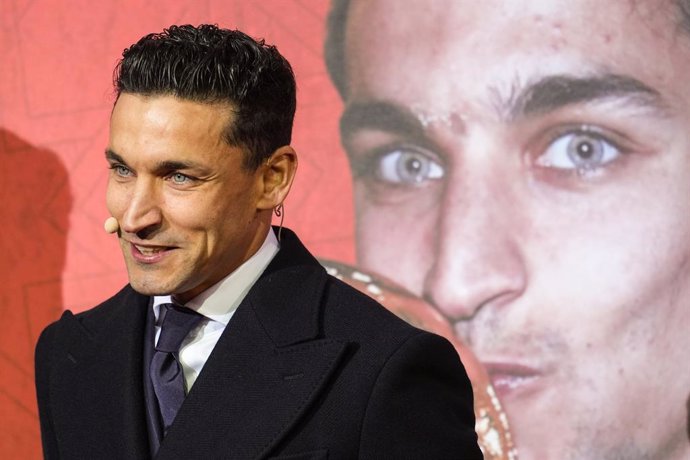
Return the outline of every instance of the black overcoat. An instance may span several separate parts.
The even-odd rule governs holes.
[[[247,459],[270,458],[310,459],[385,459],[389,458],[452,459],[482,459],[475,435],[471,385],[454,348],[444,339],[406,324],[368,297],[328,275],[292,232],[282,229],[281,249],[235,312],[186,399],[158,452],[157,459]],[[74,315],[68,311],[41,334],[36,351],[36,379],[44,452],[47,459],[149,459],[143,381],[143,344],[147,309],[151,300],[127,286],[112,298],[88,311]]]

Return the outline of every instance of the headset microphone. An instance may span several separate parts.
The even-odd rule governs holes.
[[[107,233],[112,234],[118,232],[119,228],[119,224],[116,218],[111,216],[104,222],[104,228]]]

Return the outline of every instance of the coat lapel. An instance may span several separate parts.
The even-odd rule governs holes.
[[[146,458],[149,454],[145,422],[142,377],[142,348],[145,317],[148,299],[127,287],[111,301],[115,304],[108,310],[104,308],[90,312],[78,319],[67,312],[63,320],[65,331],[65,355],[57,357],[58,363],[62,368],[52,384],[56,396],[51,399],[57,404],[65,405],[55,413],[66,414],[66,422],[73,426],[76,422],[82,429],[72,430],[65,452],[102,452],[107,458]]]
[[[157,458],[164,459],[204,456],[228,458],[264,458],[299,420],[325,387],[344,355],[347,343],[319,338],[320,303],[326,280],[326,273],[292,234],[284,229],[281,250],[241,304],[218,342],[162,444]]]

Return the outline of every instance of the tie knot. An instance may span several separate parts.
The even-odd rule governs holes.
[[[180,346],[185,338],[189,333],[203,318],[203,316],[187,308],[181,307],[171,304],[162,304],[160,311],[162,318],[160,335],[155,348],[158,351],[172,353],[178,352]]]

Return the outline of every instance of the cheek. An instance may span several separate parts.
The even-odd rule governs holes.
[[[165,214],[166,220],[175,228],[195,232],[207,232],[217,226],[214,214],[210,213],[204,213],[200,208],[193,205],[183,207],[177,207],[168,208]]]
[[[106,207],[111,215],[117,217],[121,217],[126,208],[127,197],[126,196],[125,191],[122,186],[109,179],[106,188]]]
[[[582,208],[577,212],[559,213],[552,210],[549,217],[541,216],[536,220],[542,223],[529,246],[531,280],[530,289],[539,296],[538,304],[550,307],[554,323],[564,325],[575,324],[580,331],[572,337],[582,348],[599,343],[617,343],[618,347],[628,348],[631,343],[643,343],[648,340],[654,324],[660,320],[659,310],[668,310],[670,287],[679,285],[676,278],[689,252],[690,239],[682,237],[683,232],[668,232],[678,222],[669,208],[640,196],[621,201],[612,191],[608,195],[614,198],[607,203],[605,193],[589,203],[594,212]]]
[[[396,205],[378,205],[367,197],[361,186],[355,188],[356,211],[357,209],[356,224],[357,252],[358,262],[362,268],[384,276],[400,284],[415,293],[421,294],[423,281],[433,262],[435,252],[434,245],[436,238],[436,206],[431,208],[425,207],[425,212],[420,213],[417,204],[403,202]]]
[[[180,194],[172,193],[167,193],[164,201],[161,206],[165,215],[166,220],[173,226],[179,229],[184,229],[189,231],[212,232],[222,225],[224,213],[223,207],[218,203],[222,202],[214,196],[209,196],[199,193]]]
[[[225,254],[232,251],[238,245],[244,244],[243,240],[251,232],[254,214],[245,197],[233,197],[229,199],[223,194],[210,194],[206,196],[196,195],[182,201],[169,202],[166,207],[166,217],[171,227],[181,234],[185,234],[188,239],[205,248],[203,252],[218,254]]]

